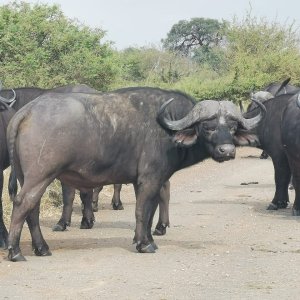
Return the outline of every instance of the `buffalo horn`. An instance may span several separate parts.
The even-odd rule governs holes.
[[[240,122],[243,127],[247,130],[250,130],[256,127],[259,122],[263,119],[266,114],[266,109],[264,105],[259,101],[253,98],[250,99],[260,108],[260,113],[256,116],[250,119],[247,119],[243,117],[241,117]]]
[[[9,99],[3,98],[5,97],[0,96],[0,100],[3,102],[10,104],[11,103],[15,100],[16,96],[16,91],[15,93],[14,89],[12,89],[13,95],[13,97]]]
[[[209,106],[206,102],[210,100],[199,102],[198,102],[186,116],[179,120],[171,120],[165,117],[165,110],[168,105],[175,99],[173,98],[172,98],[167,101],[161,106],[157,117],[160,124],[164,127],[175,131],[184,129],[189,127],[193,125],[194,123],[213,118],[216,114],[217,112],[214,110],[208,110]]]

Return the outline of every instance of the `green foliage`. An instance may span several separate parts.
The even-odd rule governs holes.
[[[195,50],[203,48],[204,51],[207,52],[212,48],[220,45],[223,39],[223,33],[226,23],[214,19],[198,18],[192,18],[190,21],[182,20],[177,23],[173,25],[170,31],[167,35],[166,39],[162,40],[164,48],[168,50],[178,52],[186,56],[193,56]]]
[[[263,19],[258,19],[248,14],[247,17],[240,22],[233,20],[225,33],[226,41],[224,45],[219,66],[216,59],[216,67],[221,69],[215,69],[211,63],[206,66],[212,75],[214,70],[219,76],[215,77],[209,76],[203,77],[203,69],[188,78],[185,78],[175,86],[190,93],[199,99],[222,99],[226,98],[235,101],[249,99],[249,93],[254,90],[258,90],[275,81],[282,81],[288,77],[292,77],[292,84],[300,85],[300,64],[299,41],[299,31],[294,28],[294,24],[288,25],[282,25],[276,22],[267,22]]]
[[[82,25],[75,21],[67,19],[57,5],[50,6],[42,4],[31,5],[24,2],[14,2],[0,7],[0,77],[4,82],[6,86],[28,86],[51,87],[71,83],[86,83],[100,90],[106,90],[113,80],[118,70],[116,60],[116,56],[108,43],[100,43],[106,33],[99,28],[93,29]]]
[[[248,14],[246,18],[241,22],[234,20],[231,25],[227,33],[228,43],[228,62],[230,62],[230,70],[235,73],[235,82],[239,85],[247,86],[255,89],[260,88],[274,81],[282,80],[288,77],[292,77],[294,81],[299,82],[300,68],[299,41],[299,32],[294,29],[294,25],[284,26],[276,22],[269,23],[263,19],[258,19]]]
[[[120,60],[122,72],[118,81],[116,82],[116,86],[140,85],[163,86],[169,86],[177,82],[183,78],[196,72],[197,68],[197,65],[187,58],[179,56],[174,53],[162,51],[154,47],[147,48],[146,46],[141,48],[130,48],[126,49],[120,53]]]

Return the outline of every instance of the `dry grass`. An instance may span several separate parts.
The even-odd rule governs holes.
[[[61,212],[62,202],[62,196],[60,182],[56,180],[47,188],[45,193],[42,198],[41,206],[40,211],[42,217],[56,217],[60,216]],[[2,199],[3,199],[4,219],[5,224],[9,224],[12,208],[12,203],[9,198],[8,189],[8,179],[10,170],[9,169],[4,172],[4,185]]]
[[[40,217],[50,217],[55,219],[59,219],[62,211],[62,198],[61,185],[59,181],[55,180],[46,190],[42,198],[40,210]],[[2,199],[3,199],[4,219],[5,224],[9,224],[12,208],[12,203],[9,198],[8,189],[8,181],[10,169],[6,169],[4,173],[4,185]],[[101,202],[105,202],[110,203],[113,191],[113,186],[106,186],[101,193]],[[81,203],[78,191],[75,196],[74,205],[80,205]]]

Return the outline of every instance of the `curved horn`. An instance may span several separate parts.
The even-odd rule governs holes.
[[[242,116],[240,121],[242,125],[246,130],[250,130],[256,127],[259,122],[265,117],[266,113],[266,109],[264,105],[259,101],[253,98],[250,99],[260,108],[260,113],[256,116],[250,119],[247,119],[243,117]]]
[[[274,94],[274,96],[277,96],[280,91],[284,88],[285,88],[287,84],[288,84],[291,79],[291,77],[288,78],[284,81],[282,83],[278,89]],[[286,95],[286,90],[285,93]]]
[[[16,91],[15,93],[14,89],[12,89],[13,95],[13,97],[9,99],[3,98],[5,97],[0,96],[0,99],[1,101],[9,104],[13,102],[14,100],[15,102],[16,95]]]
[[[207,105],[205,105],[204,101],[198,102],[186,116],[179,120],[171,120],[165,117],[165,110],[168,105],[175,99],[173,98],[172,98],[167,101],[163,103],[158,112],[157,117],[158,122],[165,128],[167,128],[175,131],[184,129],[189,127],[195,123],[200,122],[204,120],[209,119],[213,117],[217,114],[217,110],[210,110],[210,112],[207,108]]]

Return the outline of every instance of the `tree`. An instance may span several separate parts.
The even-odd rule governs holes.
[[[217,21],[219,20],[204,18],[192,18],[190,21],[182,20],[173,26],[168,34],[166,39],[162,40],[163,45],[165,49],[178,52],[186,56],[190,55],[193,56],[195,50],[200,48],[204,48],[208,49],[214,46],[219,46],[223,39],[223,33],[226,23]]]
[[[195,72],[198,66],[185,57],[181,57],[172,53],[160,50],[154,47],[144,47],[138,48],[130,47],[120,52],[120,62],[123,71],[120,80],[125,85],[160,85],[158,86],[171,84],[181,79],[182,77],[187,76]]]
[[[102,43],[105,32],[99,28],[93,29],[78,22],[65,17],[57,4],[52,6],[41,4],[31,5],[24,2],[14,2],[0,7],[0,77],[6,86],[30,86],[51,87],[71,83],[86,83],[100,90],[106,90],[118,71],[115,55],[109,43]]]

